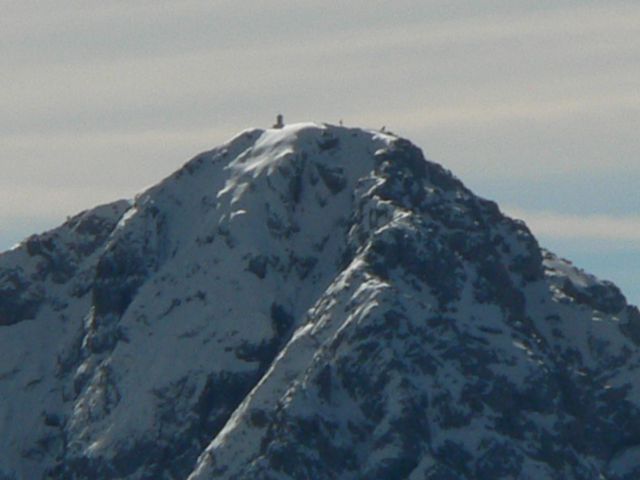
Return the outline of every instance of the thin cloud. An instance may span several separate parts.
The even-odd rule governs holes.
[[[368,114],[372,118],[384,118],[390,116],[400,123],[408,128],[412,128],[436,125],[448,125],[465,126],[469,124],[485,124],[489,122],[510,122],[516,120],[545,120],[573,116],[577,114],[584,115],[592,112],[601,114],[610,110],[629,109],[640,110],[640,94],[634,93],[619,95],[611,95],[600,98],[570,98],[554,99],[546,101],[512,102],[497,104],[482,104],[477,102],[456,106],[414,110],[408,109],[402,111]]]
[[[506,212],[512,217],[524,220],[535,235],[557,239],[594,240],[629,241],[640,241],[640,215],[617,215],[595,214],[576,215],[547,211],[531,211],[514,208],[506,208]]]

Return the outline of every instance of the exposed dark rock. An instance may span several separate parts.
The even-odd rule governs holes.
[[[45,299],[45,293],[39,284],[32,285],[19,269],[10,270],[0,271],[0,326],[12,325],[21,321],[34,318]]]

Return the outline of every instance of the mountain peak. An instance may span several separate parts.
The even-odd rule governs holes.
[[[599,280],[541,248],[525,224],[504,216],[495,203],[476,196],[445,168],[425,159],[419,147],[390,133],[305,122],[271,129],[247,129],[213,150],[199,154],[172,175],[129,202],[121,201],[84,212],[53,231],[30,238],[0,257],[0,394],[0,425],[0,478],[320,478],[494,478],[631,479],[640,473],[637,451],[640,315],[614,285]]]

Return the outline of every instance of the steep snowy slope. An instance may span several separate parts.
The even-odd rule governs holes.
[[[377,132],[323,125],[299,124],[276,130],[246,130],[226,144],[194,158],[173,175],[128,203],[121,201],[80,214],[53,231],[31,237],[0,259],[0,479],[188,478],[439,479],[633,479],[640,475],[640,315],[612,284],[598,280],[540,248],[524,224],[504,217],[494,203],[476,197],[441,166],[427,161],[409,141]]]

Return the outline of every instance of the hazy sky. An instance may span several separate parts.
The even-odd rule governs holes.
[[[542,244],[599,276],[615,281],[633,302],[640,303],[640,27],[639,1],[452,0],[378,1],[373,0],[173,1],[5,1],[0,21],[0,250],[34,232],[49,228],[82,209],[133,194],[174,171],[191,156],[220,143],[244,127],[272,125],[276,112],[284,112],[286,121],[316,121],[376,128],[383,126],[418,143],[428,157],[448,167],[478,194],[498,201],[504,210],[526,220]]]

